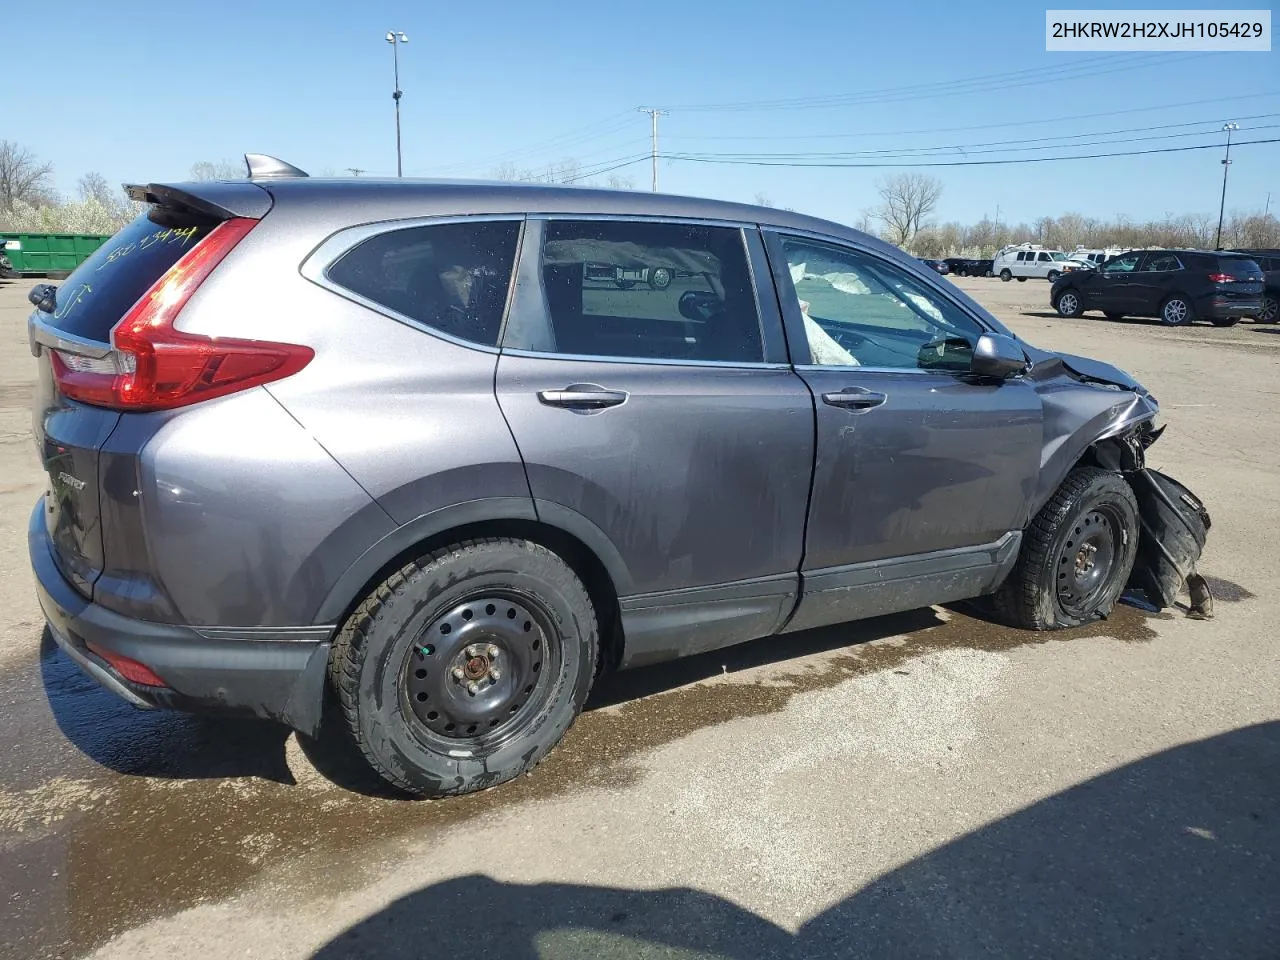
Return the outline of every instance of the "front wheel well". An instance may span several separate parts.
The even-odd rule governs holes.
[[[608,571],[597,555],[582,541],[560,528],[535,520],[516,518],[503,518],[467,523],[431,534],[405,548],[372,574],[351,599],[338,622],[340,629],[369,594],[393,572],[420,557],[457,542],[492,537],[523,539],[542,545],[562,558],[582,581],[594,606],[600,634],[601,645],[597,673],[614,669],[621,663],[624,643],[616,586]]]

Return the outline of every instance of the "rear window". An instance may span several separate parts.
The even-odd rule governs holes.
[[[55,312],[47,322],[58,330],[76,337],[107,343],[111,330],[133,305],[181,256],[195,247],[212,229],[212,225],[175,225],[163,222],[163,214],[153,211],[137,218],[100,247],[70,275],[57,291]]]
[[[366,240],[345,254],[326,271],[329,280],[363,298],[452,337],[487,346],[496,347],[512,275],[521,222],[513,221],[470,221],[391,230]]]
[[[1251,280],[1256,281],[1262,279],[1262,271],[1258,264],[1251,259],[1231,257],[1219,257],[1219,271],[1231,276],[1237,280]]]

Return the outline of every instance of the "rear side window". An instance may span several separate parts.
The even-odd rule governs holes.
[[[1219,257],[1218,262],[1220,272],[1230,276],[1237,280],[1260,280],[1262,272],[1258,264],[1250,259],[1231,257]]]
[[[453,337],[485,346],[496,346],[510,286],[521,222],[514,221],[472,221],[422,226],[389,231],[367,239],[342,256],[326,271],[329,280],[362,298]]]
[[[182,255],[191,250],[212,230],[212,225],[166,224],[160,212],[155,211],[138,217],[100,247],[70,275],[57,289],[55,311],[49,323],[58,330],[76,337],[106,343],[110,338],[110,332],[134,304]]]
[[[544,287],[557,353],[659,360],[667,359],[724,362],[761,362],[763,355],[759,316],[742,232],[735,228],[639,221],[551,221],[546,224],[542,262]]]
[[[1146,269],[1151,272],[1167,272],[1176,271],[1182,269],[1182,265],[1176,256],[1169,254],[1163,254],[1159,255],[1154,255]]]

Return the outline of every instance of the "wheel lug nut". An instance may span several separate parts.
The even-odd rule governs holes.
[[[489,675],[492,681],[497,681],[501,679],[501,672],[495,668],[490,670]]]
[[[455,667],[451,672],[452,677],[457,681],[461,681],[464,676],[464,670],[460,667]]]
[[[480,649],[478,645],[472,644],[465,648],[465,653],[467,657],[474,658],[480,655]]]
[[[497,646],[490,644],[487,648],[487,654],[490,659],[497,659],[500,652]]]
[[[479,690],[479,686],[478,682],[473,680],[467,684],[467,689],[470,694],[475,695]]]

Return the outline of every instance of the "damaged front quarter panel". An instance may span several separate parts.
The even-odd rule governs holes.
[[[1195,571],[1211,521],[1201,501],[1175,480],[1145,466],[1145,451],[1165,430],[1153,424],[1160,410],[1156,399],[1137,381],[1117,368],[1099,361],[1027,348],[1031,366],[1028,373],[1043,401],[1044,432],[1039,483],[1026,520],[1030,521],[1074,467],[1085,463],[1123,474],[1129,482],[1138,501],[1141,526],[1139,549],[1128,587],[1141,590],[1157,610],[1171,605],[1184,582],[1190,591],[1192,616],[1212,617],[1212,598],[1204,579]]]

